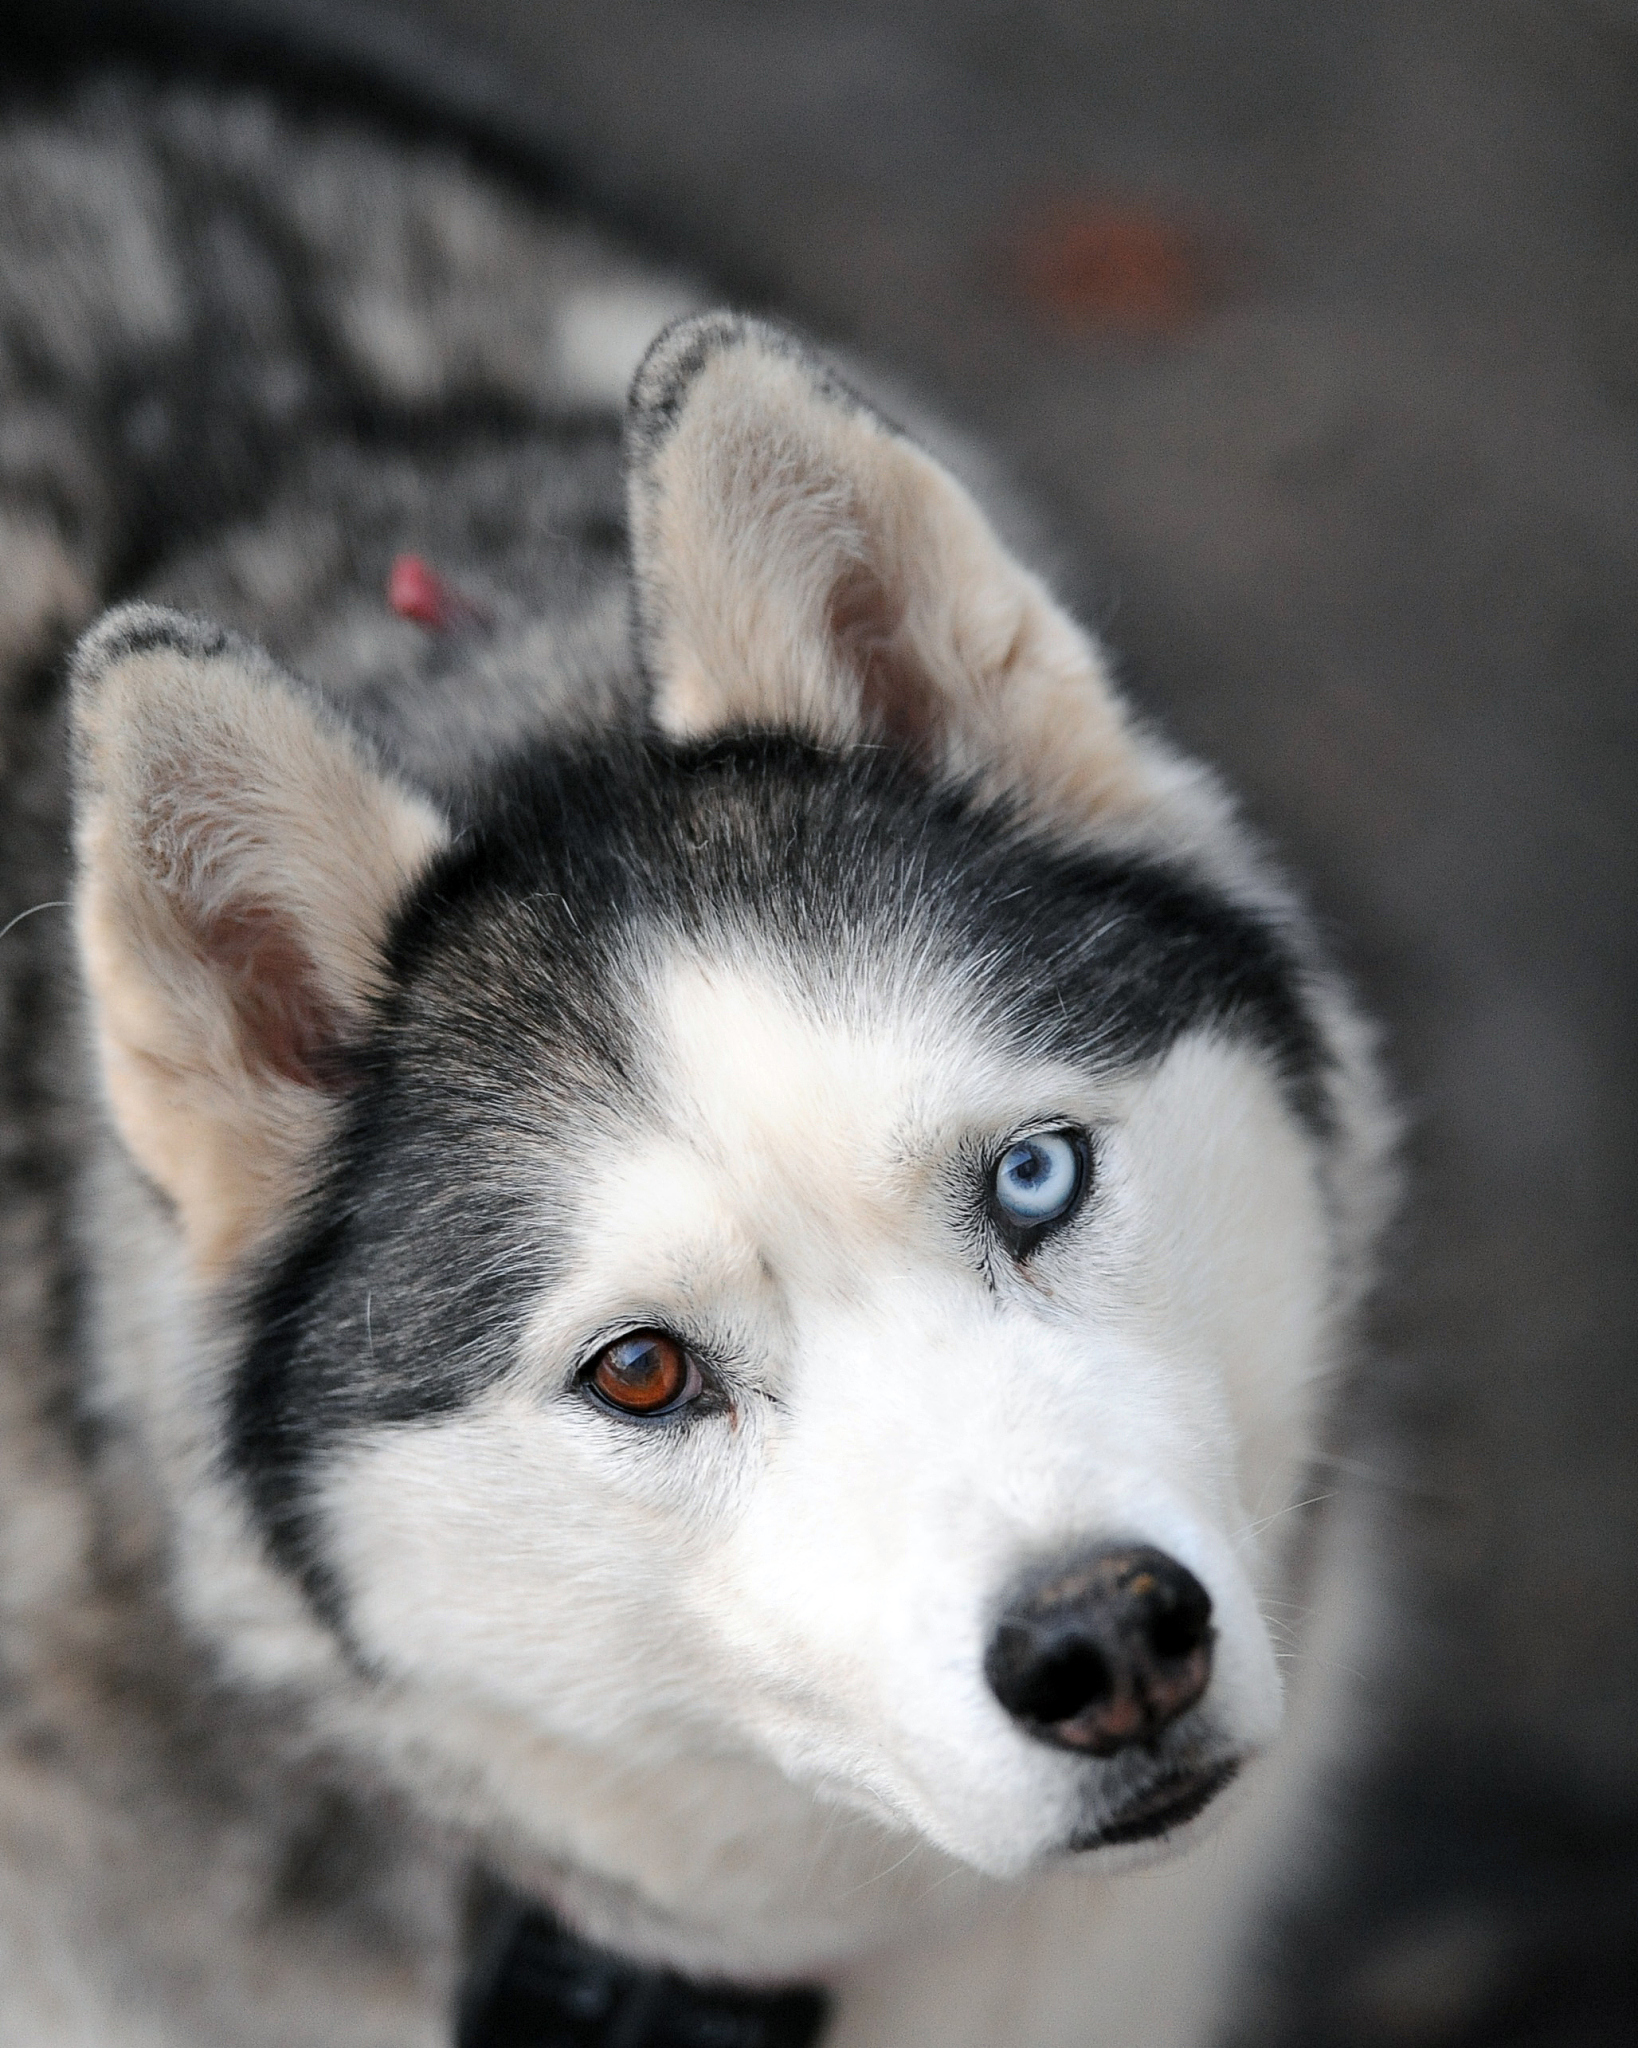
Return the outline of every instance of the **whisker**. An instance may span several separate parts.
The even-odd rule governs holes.
[[[41,911],[61,907],[69,907],[69,899],[54,899],[36,904],[16,914],[0,930],[0,940],[4,939],[16,926]]]
[[[1311,1496],[1288,1504],[1261,1519],[1246,1523],[1230,1539],[1237,1542],[1247,1536],[1257,1534],[1284,1516],[1312,1505],[1319,1504],[1335,1497],[1334,1490]]]
[[[1394,1474],[1341,1455],[1322,1453],[1316,1456],[1315,1463],[1330,1468],[1342,1476],[1396,1495],[1404,1499],[1433,1504],[1448,1504],[1455,1498],[1447,1491]]]

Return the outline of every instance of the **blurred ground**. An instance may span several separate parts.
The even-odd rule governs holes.
[[[859,346],[996,444],[1070,537],[1063,582],[1119,649],[1133,690],[1186,744],[1221,763],[1306,876],[1380,1016],[1413,1118],[1414,1198],[1381,1313],[1380,1362],[1358,1394],[1340,1476],[1381,1534],[1392,1626],[1363,1671],[1360,1755],[1338,1792],[1321,1863],[1283,1904],[1232,2034],[1234,2045],[1608,2043],[1638,2038],[1638,1351],[1634,1288],[1633,811],[1638,717],[1638,8],[1613,0],[1368,0],[1343,8],[1254,0],[552,0],[384,0],[353,7],[259,0],[236,11],[377,51],[508,138],[573,166],[581,190],[827,335]]]

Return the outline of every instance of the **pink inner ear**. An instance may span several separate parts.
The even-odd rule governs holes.
[[[940,707],[939,692],[902,633],[903,606],[894,599],[875,570],[866,563],[854,562],[839,577],[830,594],[827,625],[845,664],[858,681],[861,716],[866,728],[898,744],[918,750],[928,747],[934,736]]]
[[[200,934],[202,951],[229,987],[247,1065],[328,1093],[346,1088],[344,1021],[340,1010],[323,992],[316,964],[287,920],[264,904],[231,907],[217,914]]]

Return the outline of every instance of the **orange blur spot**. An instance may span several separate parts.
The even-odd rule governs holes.
[[[1062,324],[1084,330],[1156,336],[1177,331],[1196,321],[1212,296],[1209,260],[1197,236],[1186,226],[1146,207],[1097,201],[1057,200],[1044,207],[1034,222],[1013,236],[1014,275],[1032,306]]]

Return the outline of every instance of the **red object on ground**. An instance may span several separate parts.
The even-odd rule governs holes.
[[[476,608],[422,558],[412,553],[403,553],[394,558],[386,592],[392,611],[433,631],[445,631],[464,624],[476,623],[480,616]]]
[[[1015,273],[1029,301],[1058,322],[1075,328],[1157,336],[1187,328],[1216,294],[1212,261],[1197,235],[1185,224],[1140,204],[1116,204],[1095,200],[1060,200],[1046,203],[1014,240]]]

